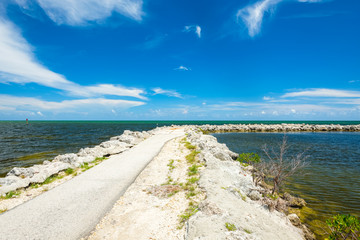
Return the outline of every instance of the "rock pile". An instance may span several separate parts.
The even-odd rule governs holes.
[[[342,125],[336,124],[338,125],[331,124],[327,125],[305,124],[288,124],[284,123],[282,124],[236,124],[214,125],[205,125],[197,126],[202,130],[208,132],[268,132],[311,132],[332,131],[336,131],[355,132],[360,131],[360,125]]]
[[[200,151],[199,157],[205,162],[205,168],[200,174],[199,187],[206,193],[206,198],[198,207],[199,211],[195,215],[191,217],[186,227],[186,234],[185,239],[282,239],[286,240],[291,239],[304,239],[304,234],[301,228],[293,226],[285,214],[275,210],[269,212],[269,206],[264,203],[263,188],[255,185],[252,179],[251,172],[234,160],[238,155],[230,151],[226,145],[218,143],[215,137],[208,135],[204,135],[201,131],[188,129],[187,136],[187,140]],[[291,222],[295,217],[291,216]]]
[[[9,172],[5,178],[0,178],[0,196],[12,191],[29,186],[32,183],[42,183],[49,177],[69,168],[77,168],[86,163],[92,162],[99,157],[105,157],[123,152],[127,150],[150,136],[160,129],[155,129],[148,132],[134,132],[127,130],[120,136],[113,137],[109,140],[91,148],[82,148],[77,154],[71,153],[57,156],[51,161],[44,161],[43,164],[35,165],[28,168],[21,168],[15,167]]]

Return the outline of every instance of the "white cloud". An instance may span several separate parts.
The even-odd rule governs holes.
[[[268,100],[272,100],[273,98],[265,96],[264,95],[263,100],[268,101]]]
[[[116,114],[116,111],[113,109],[110,111],[114,114]]]
[[[242,20],[246,26],[247,27],[249,36],[253,37],[259,33],[261,29],[261,26],[263,21],[264,13],[268,12],[269,11],[282,1],[283,0],[262,0],[253,4],[241,9],[237,12],[237,18]]]
[[[183,98],[181,94],[173,90],[165,90],[161,88],[154,88],[151,90],[155,93],[152,95],[156,95],[160,94],[165,95],[172,97]]]
[[[297,97],[325,97],[344,98],[354,98],[360,97],[360,91],[336,90],[338,89],[321,89],[313,88],[315,89],[311,89],[302,91],[298,91],[287,93],[282,96],[282,98]]]
[[[299,2],[303,2],[316,3],[324,1],[322,0],[296,0]]]
[[[293,113],[296,113],[296,110],[295,109],[291,109],[292,114]]]
[[[18,111],[36,111],[38,115],[42,116],[42,111],[70,112],[80,110],[90,110],[108,108],[112,109],[115,108],[127,108],[144,105],[146,103],[139,101],[133,101],[112,99],[96,98],[86,99],[66,100],[59,102],[50,101],[46,101],[39,99],[31,97],[20,97],[8,95],[0,94],[0,109],[3,108]]]
[[[188,109],[184,109],[182,113],[184,114],[188,114],[189,110],[188,112]]]
[[[185,32],[193,32],[199,37],[197,38],[201,38],[201,32],[202,30],[200,26],[198,25],[187,25],[189,26],[185,26],[184,29]]]
[[[63,75],[53,72],[38,62],[33,54],[33,50],[29,43],[21,36],[20,31],[10,22],[0,18],[0,83],[17,83],[19,84],[34,83],[48,87],[62,90],[74,96],[87,97],[92,97],[105,95],[128,96],[142,99],[146,99],[145,97],[140,95],[144,93],[144,91],[140,89],[132,89],[123,87],[119,85],[106,84],[102,84],[91,86],[82,86],[66,79]]]
[[[41,116],[45,116],[39,111],[36,113]]]
[[[191,69],[187,67],[181,65],[181,66],[178,67],[173,70],[186,71],[190,71]]]
[[[264,111],[262,111],[261,114],[263,114],[263,115],[267,113]]]
[[[245,25],[248,30],[249,37],[253,37],[260,33],[265,14],[270,12],[270,13],[274,11],[275,7],[280,3],[286,1],[284,0],[260,0],[239,10],[238,11],[236,16],[238,21],[241,20]],[[302,2],[315,3],[322,2],[322,0],[290,0],[293,2]]]
[[[96,0],[34,0],[44,11],[51,20],[58,24],[65,24],[75,26],[85,25],[90,22],[98,22],[111,16],[115,12],[138,21],[140,21],[144,14],[142,10],[143,0],[104,0],[100,1]],[[29,2],[22,0],[16,0],[17,4],[25,9],[29,9]]]

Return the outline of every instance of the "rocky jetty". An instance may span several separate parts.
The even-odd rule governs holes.
[[[150,136],[160,129],[155,129],[150,131],[136,132],[125,130],[122,135],[113,137],[109,140],[91,148],[83,148],[77,153],[70,153],[56,156],[52,161],[44,161],[43,164],[35,165],[28,168],[23,168],[15,167],[7,174],[5,178],[0,178],[0,196],[2,196],[9,192],[28,187],[31,183],[41,183],[51,176],[69,168],[78,168],[84,164],[94,161],[96,158],[107,157],[111,155],[118,154],[127,150]]]
[[[199,128],[203,131],[212,133],[231,132],[316,132],[337,131],[352,132],[356,132],[360,131],[360,125],[343,125],[335,124],[337,125],[331,124],[327,125],[309,124],[291,124],[283,123],[281,124],[235,124],[213,125],[209,125],[209,124],[197,126]]]

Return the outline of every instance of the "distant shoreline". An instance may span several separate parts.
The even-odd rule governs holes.
[[[110,123],[133,124],[157,124],[165,126],[173,125],[204,125],[209,124],[213,125],[236,124],[262,124],[266,125],[279,124],[300,124],[323,125],[360,125],[360,120],[337,120],[333,121],[325,120],[33,120],[29,119],[29,123],[66,123]],[[0,124],[3,123],[15,122],[17,123],[22,122],[26,123],[26,119],[22,120],[0,120]]]

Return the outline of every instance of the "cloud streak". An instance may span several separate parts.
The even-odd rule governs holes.
[[[335,89],[329,89],[323,88],[319,89],[315,88],[314,89],[310,89],[301,91],[296,91],[284,94],[282,97],[283,98],[304,97],[324,97],[343,98],[360,98],[360,91],[339,90]]]
[[[85,25],[91,22],[98,22],[111,16],[115,12],[137,21],[141,21],[143,14],[142,7],[143,3],[142,0],[105,0],[101,1],[95,0],[34,0],[42,9],[49,18],[57,24],[62,25],[62,24],[74,26],[80,26]],[[15,0],[18,5],[26,10],[29,9],[30,2],[22,0]]]
[[[38,62],[33,53],[33,49],[27,41],[22,36],[19,29],[10,22],[0,18],[0,83],[16,83],[20,84],[33,83],[65,91],[66,92],[71,95],[81,97],[92,97],[105,95],[124,96],[134,97],[145,100],[147,98],[141,95],[145,92],[140,89],[136,89],[126,88],[119,85],[105,84],[90,86],[82,86],[66,79],[63,75],[53,72]]]
[[[50,101],[45,101],[37,98],[29,97],[22,97],[0,94],[0,109],[7,110],[33,111],[35,111],[39,114],[40,111],[50,111],[71,112],[76,110],[85,109],[93,109],[111,108],[109,109],[118,108],[129,108],[143,105],[146,103],[139,101],[134,101],[114,99],[95,98],[89,99],[84,99],[66,100],[58,102]]]
[[[151,90],[155,93],[152,95],[159,95],[159,94],[168,96],[173,97],[179,98],[183,98],[183,96],[179,93],[175,91],[171,90],[165,90],[161,88],[154,88]]]
[[[181,66],[178,67],[173,70],[184,71],[190,71],[191,69],[187,67],[181,65]]]

